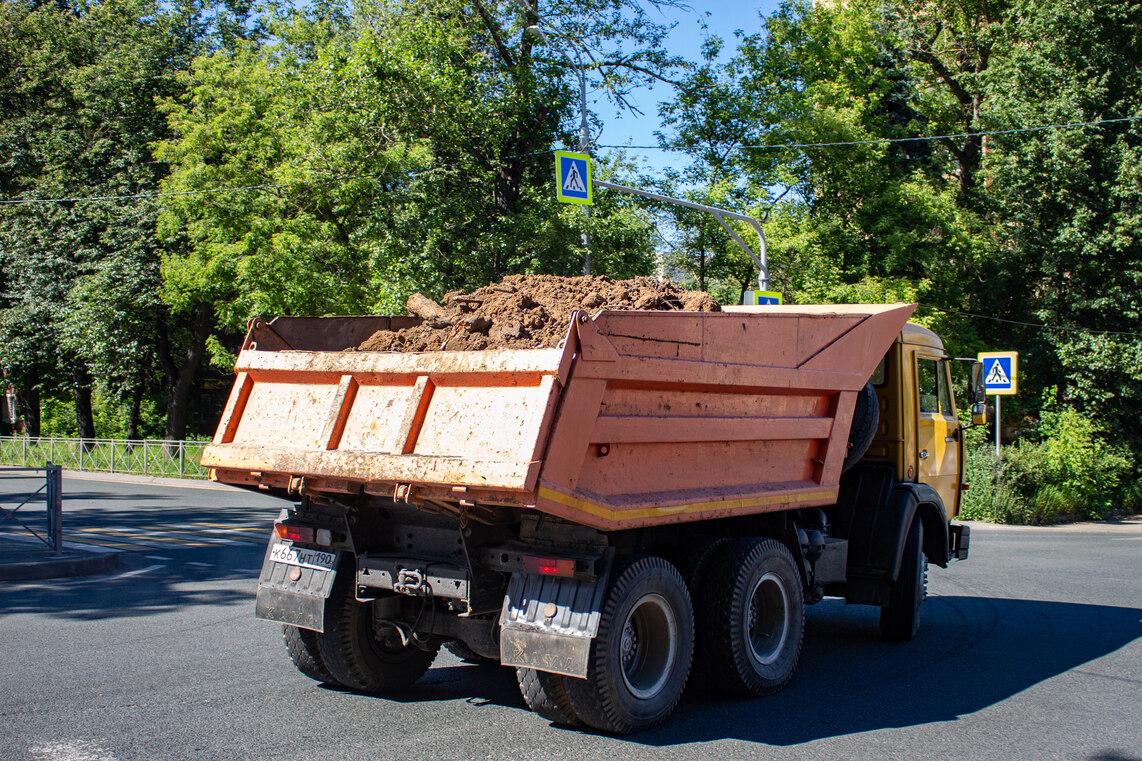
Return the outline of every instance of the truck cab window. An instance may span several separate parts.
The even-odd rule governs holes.
[[[919,409],[921,413],[940,414],[939,378],[938,365],[936,360],[917,358],[917,388],[919,396]]]
[[[883,387],[887,381],[887,377],[886,366],[888,357],[887,353],[880,361],[870,377],[870,381],[877,387]]]
[[[953,414],[946,362],[933,359],[917,358],[917,386],[919,397],[919,408],[921,413],[951,415]]]

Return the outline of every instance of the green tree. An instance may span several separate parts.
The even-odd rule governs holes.
[[[549,24],[549,39],[576,32],[597,53],[590,64],[619,99],[634,81],[625,70],[648,76],[665,56],[654,48],[619,59],[613,48],[622,34],[659,35],[633,4],[592,3],[575,13],[556,4],[542,14],[533,6],[456,3],[358,5],[352,17],[291,12],[274,22],[275,44],[220,51],[198,60],[184,80],[187,94],[165,102],[169,120],[178,137],[161,144],[158,155],[174,167],[164,187],[177,195],[166,200],[160,231],[167,240],[186,238],[189,248],[164,259],[165,299],[178,314],[210,309],[220,327],[235,330],[256,313],[393,312],[412,289],[436,292],[482,284],[512,272],[573,273],[581,268],[579,215],[556,205],[550,190],[553,142],[567,138],[571,117],[568,61],[558,54],[539,55],[537,25]],[[620,202],[600,203],[592,220],[594,258],[619,272],[648,271],[651,249],[647,220]],[[237,187],[246,189],[218,194],[211,190]]]
[[[0,78],[5,84],[0,100],[0,140],[7,160],[0,168],[0,187],[7,202],[0,211],[0,246],[5,288],[0,341],[1,358],[9,373],[21,378],[30,432],[37,428],[39,390],[58,383],[73,388],[78,434],[85,439],[95,435],[91,396],[94,378],[101,378],[115,398],[128,398],[137,411],[153,363],[157,312],[158,254],[154,239],[155,207],[137,195],[154,192],[165,168],[153,161],[148,144],[167,133],[153,98],[170,94],[176,86],[169,73],[193,53],[199,8],[176,6],[164,9],[149,0],[110,0],[97,4],[59,4],[39,6],[6,2],[0,9]],[[53,202],[41,200],[62,198],[97,200]],[[137,429],[138,413],[132,415],[131,430]]]
[[[1142,378],[1138,369],[1142,326],[1142,142],[1137,121],[1120,121],[1101,125],[994,137],[984,163],[987,190],[998,210],[1001,253],[985,276],[995,296],[988,309],[1063,329],[1009,334],[1031,348],[1031,391],[1055,385],[1058,399],[1093,417],[1099,428],[1142,445]],[[1142,36],[1142,7],[1096,0],[1071,0],[1049,4],[1015,2],[998,38],[984,84],[988,95],[983,116],[997,129],[1142,117]]]

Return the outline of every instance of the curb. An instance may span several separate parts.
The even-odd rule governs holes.
[[[30,537],[6,534],[1,537],[9,545],[32,545],[32,549],[22,553],[26,556],[40,555],[40,559],[0,562],[0,581],[20,581],[91,575],[109,572],[120,566],[120,552],[83,544],[70,542],[64,542],[64,554],[58,557],[47,553],[39,541]]]
[[[91,575],[109,572],[119,567],[119,553],[100,553],[79,557],[69,557],[51,558],[39,561],[8,563],[0,564],[0,581],[20,581]]]

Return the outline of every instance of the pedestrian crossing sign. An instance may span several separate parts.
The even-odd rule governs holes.
[[[593,198],[591,176],[591,160],[588,154],[576,153],[564,151],[556,151],[556,177],[557,199],[562,202],[586,205],[593,204]]]
[[[1017,387],[1017,352],[981,352],[978,356],[978,360],[983,364],[984,374],[984,384],[986,393],[996,395],[1012,395],[1016,393]]]

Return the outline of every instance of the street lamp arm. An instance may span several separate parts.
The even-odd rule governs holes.
[[[595,186],[624,192],[654,200],[678,205],[712,214],[731,237],[759,268],[758,284],[760,290],[768,290],[767,243],[761,223],[748,215],[704,205],[690,201],[599,180],[592,180]],[[726,218],[747,223],[758,233],[759,248],[756,254],[727,222]]]

